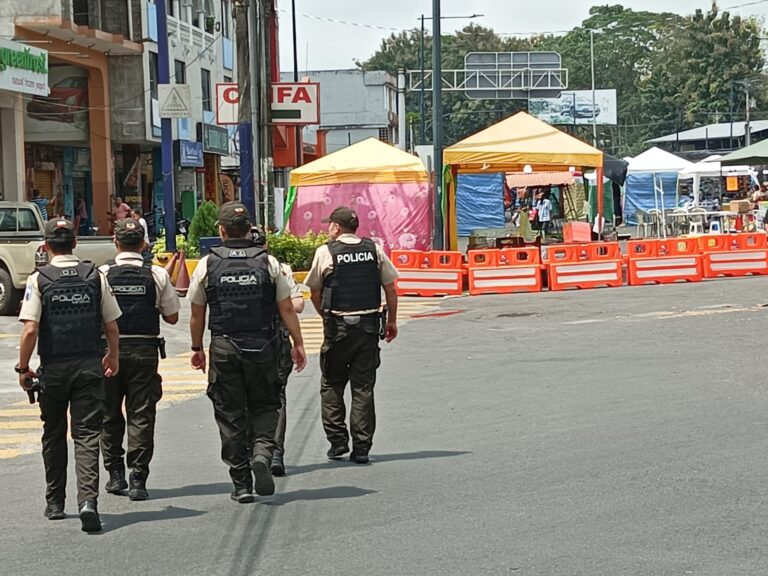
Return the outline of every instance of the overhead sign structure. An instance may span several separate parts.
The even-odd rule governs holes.
[[[45,50],[6,40],[0,40],[0,89],[45,97],[49,95],[48,71],[48,54]]]
[[[271,106],[272,124],[279,125],[307,125],[320,123],[320,83],[272,83],[272,101]],[[217,125],[237,124],[239,111],[239,91],[236,83],[216,84],[217,104],[216,111]]]
[[[617,125],[617,97],[615,89],[595,90],[595,97],[593,102],[593,92],[589,90],[562,91],[559,98],[531,98],[529,102],[529,113],[541,120],[553,125],[590,125],[594,123],[602,125]]]
[[[568,69],[563,69],[561,55],[556,52],[471,52],[465,55],[465,64],[463,90],[469,99],[526,99],[530,97],[557,97],[561,91],[568,88]]]
[[[191,86],[184,84],[158,84],[159,114],[160,118],[192,118],[192,105]]]

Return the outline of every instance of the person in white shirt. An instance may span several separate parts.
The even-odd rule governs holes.
[[[144,234],[144,243],[146,244],[146,248],[148,248],[150,244],[150,241],[148,233],[148,226],[146,220],[142,217],[142,213],[137,209],[132,209],[131,213],[131,217],[135,220],[140,223],[143,228]]]

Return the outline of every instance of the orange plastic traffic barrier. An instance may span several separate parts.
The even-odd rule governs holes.
[[[618,243],[594,243],[578,245],[556,245],[548,247],[545,261],[548,271],[549,289],[555,291],[576,288],[586,289],[601,287],[618,287],[622,285],[623,257]]]
[[[464,272],[462,265],[462,256],[460,252],[438,251],[425,252],[415,251],[392,251],[391,258],[399,273],[399,277],[396,284],[398,294],[428,297],[451,295],[461,295]]]
[[[716,278],[721,276],[732,277],[752,275],[768,275],[768,245],[765,233],[742,233],[740,234],[727,234],[703,236],[699,238],[699,248],[702,254],[704,278]]]
[[[190,283],[190,278],[186,263],[185,254],[181,250],[178,262],[178,274],[175,283],[175,287],[178,295],[184,297],[189,289]]]
[[[703,276],[702,261],[697,240],[693,238],[675,238],[660,240],[632,240],[628,242],[627,267],[627,276],[628,284],[634,286],[650,283],[663,284],[681,281],[694,282],[702,281]]]
[[[531,248],[511,248],[505,249],[472,251],[468,253],[469,288],[470,294],[505,294],[517,292],[539,292],[542,288],[540,250],[532,246]]]

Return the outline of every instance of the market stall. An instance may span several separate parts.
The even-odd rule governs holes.
[[[374,138],[370,138],[293,170],[290,175],[290,187],[285,203],[284,216],[291,233],[301,235],[310,232],[324,232],[328,226],[321,222],[337,205],[346,205],[358,211],[360,222],[359,234],[372,238],[388,252],[395,249],[426,250],[430,249],[432,224],[429,179],[423,164],[418,158]]]
[[[444,188],[443,208],[446,225],[446,245],[455,250],[458,245],[458,233],[460,225],[457,216],[456,193],[459,174],[489,174],[519,172],[533,173],[540,172],[565,171],[595,167],[602,173],[603,152],[525,113],[520,112],[446,149],[444,153]],[[603,214],[602,189],[602,177],[599,177],[598,212]]]

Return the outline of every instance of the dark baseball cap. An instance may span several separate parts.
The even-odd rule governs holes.
[[[71,221],[61,218],[55,218],[46,222],[44,226],[44,234],[46,239],[68,239],[76,237],[76,232],[73,224]]]
[[[250,226],[251,222],[248,210],[242,203],[232,201],[224,204],[220,207],[218,215],[218,224],[223,226],[242,225]]]
[[[359,224],[358,216],[356,212],[348,207],[344,206],[340,206],[333,210],[333,211],[328,218],[322,220],[322,223],[326,223],[333,222],[346,227],[357,227]]]
[[[131,218],[126,218],[116,222],[114,230],[117,241],[131,244],[144,240],[145,232],[141,223]]]

